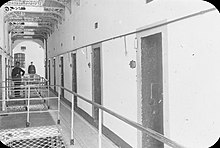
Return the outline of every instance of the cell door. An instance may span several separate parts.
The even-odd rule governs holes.
[[[61,86],[64,87],[64,61],[62,56],[60,59],[61,65],[60,64],[61,68],[60,66],[61,70]],[[64,97],[64,89],[61,89],[61,97]]]
[[[48,60],[48,77],[49,85],[51,85],[51,66],[50,68],[51,64],[50,65],[51,60]]]
[[[3,70],[2,65],[2,57],[0,54],[0,81],[4,81],[2,79],[2,68]],[[2,99],[2,90],[4,89],[0,88],[0,100]],[[2,101],[0,101],[0,106],[0,111],[2,111]],[[2,83],[0,83],[0,87],[2,87]]]
[[[158,33],[144,37],[141,38],[141,76],[142,82],[141,86],[142,94],[142,123],[144,127],[147,127],[160,133],[163,134],[163,94],[162,61],[162,35],[161,33]],[[151,137],[146,134],[142,134],[142,147],[153,148],[162,148],[165,146],[161,142]]]
[[[101,50],[100,46],[93,46],[92,51],[92,80],[93,96],[92,94],[93,100],[94,102],[100,104],[102,104],[101,97],[101,65],[100,48]],[[98,113],[98,108],[93,106],[93,117],[95,122],[97,122],[99,120]]]
[[[5,58],[5,82],[8,77],[8,74],[7,76],[8,72],[8,67],[7,58]],[[6,82],[6,86],[7,88],[7,84]]]
[[[74,52],[72,55],[71,53],[72,61],[72,91],[76,92],[77,94],[77,74],[76,59],[76,55]],[[78,97],[74,96],[74,105],[77,106],[77,98]]]
[[[53,63],[54,71],[54,85],[56,85],[56,59],[53,59]],[[56,86],[54,86],[54,90],[56,93]]]
[[[8,72],[8,65],[7,61],[8,61],[6,57],[5,59],[5,82],[7,82],[8,74],[7,76]],[[9,86],[8,85],[8,83],[5,83],[5,87]],[[5,93],[7,96],[7,91],[5,89]]]

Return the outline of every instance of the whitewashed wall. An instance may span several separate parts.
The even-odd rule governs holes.
[[[219,24],[218,20],[219,16],[217,11],[197,16],[183,21],[172,23],[167,26],[168,61],[167,65],[168,79],[167,92],[169,106],[164,109],[166,113],[165,120],[169,120],[165,130],[165,135],[184,145],[191,147],[204,147],[208,146],[214,142],[219,134],[219,130],[216,126],[219,122],[213,115],[210,120],[202,122],[204,119],[218,112],[219,102],[216,100],[218,96],[217,86],[219,72],[217,68],[212,68],[217,66],[219,54],[217,50],[219,46],[218,41],[216,37],[219,33],[218,28]],[[209,3],[195,0],[187,1],[156,0],[148,4],[144,1],[128,0],[92,0],[81,0],[80,6],[77,6],[72,3],[72,14],[66,11],[65,21],[59,27],[51,36],[48,41],[49,57],[53,58],[55,56],[71,50],[77,48],[109,38],[126,33],[134,31],[139,28],[165,20],[169,21],[215,7]],[[136,69],[129,68],[129,60],[135,60],[136,52],[133,48],[133,42],[135,35],[127,36],[127,48],[128,54],[125,55],[124,39],[120,38],[102,43],[103,61],[103,105],[134,121],[139,121],[138,116],[137,94]],[[91,68],[88,67],[88,63],[91,63],[91,47],[88,45],[86,53],[86,48],[82,48],[76,51],[77,55],[77,69],[78,93],[92,101],[92,91]],[[132,128],[109,116],[110,115],[104,114],[104,124],[110,129],[117,134],[133,147],[138,147],[138,140],[137,132]],[[88,114],[92,115],[92,106],[79,100],[78,106],[85,110]],[[70,83],[71,78],[67,75],[65,78],[65,83]],[[60,82],[59,71],[57,66],[57,81]],[[95,22],[98,22],[99,26],[96,30],[94,27]],[[212,53],[206,48],[211,48]],[[51,76],[54,72],[51,68]],[[207,105],[211,108],[206,110]],[[211,95],[213,100],[209,101]],[[67,84],[69,88],[71,84]],[[208,139],[208,136],[213,138]]]
[[[220,111],[219,107],[220,103],[219,99],[220,91],[219,92],[220,72],[219,66],[220,60],[220,49],[219,51],[220,43],[218,37],[220,33],[219,24],[220,26],[220,17],[218,12],[216,11],[168,25],[168,48],[169,86],[169,98],[170,134],[171,138],[176,140],[189,147],[208,147],[216,142],[220,135],[220,128],[218,127],[220,123],[219,117],[217,115]]]
[[[77,63],[77,93],[78,93],[86,98],[87,98],[90,100],[92,100],[92,79],[91,62],[91,47],[87,47],[77,51],[76,53]],[[92,105],[89,104],[79,99],[78,100],[78,106],[86,111],[88,114],[92,116]],[[89,62],[90,63],[90,67],[89,68],[89,64],[88,66]]]
[[[72,67],[70,67],[71,61],[71,53],[67,54],[65,54],[64,57],[64,87],[70,90],[72,90]],[[66,92],[65,93],[65,98],[70,98],[72,97],[70,93]]]
[[[103,62],[103,105],[121,115],[126,117],[131,120],[137,122],[137,94],[136,73],[136,68],[130,68],[129,61],[136,61],[136,49],[134,49],[134,40],[135,36],[134,35],[130,36],[127,36],[126,39],[122,37],[102,44]],[[137,143],[136,135],[137,135],[136,129],[126,124],[112,116],[108,114],[104,114],[104,123],[108,128],[116,133],[120,137],[121,137],[131,145],[136,147]]]
[[[4,31],[3,22],[4,22],[3,19],[3,10],[4,9],[0,8],[0,47],[3,48],[4,47],[3,43],[4,45],[3,36]]]

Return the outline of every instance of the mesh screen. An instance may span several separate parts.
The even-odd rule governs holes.
[[[61,134],[59,130],[56,126],[42,126],[40,127],[32,127],[26,128],[8,129],[0,130],[0,138],[1,142],[9,147],[16,148],[64,148],[66,147],[63,139]]]

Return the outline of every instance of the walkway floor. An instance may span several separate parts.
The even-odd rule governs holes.
[[[70,117],[71,115],[70,108],[66,105],[62,103],[61,106],[61,124],[58,126],[61,131],[63,135],[64,140],[69,148],[98,148],[98,131],[93,127],[86,121],[76,113],[75,112],[74,119],[74,145],[69,146],[70,140]],[[26,124],[26,114],[14,114],[16,115],[0,116],[0,129],[17,128],[24,128]],[[45,112],[47,113],[35,113],[30,115],[31,128],[32,127],[50,125],[55,125],[57,121],[57,113],[55,112],[50,112],[52,113]],[[116,148],[118,147],[103,135],[102,140],[102,147],[105,148]],[[56,109],[57,107],[56,108],[57,101],[53,100],[54,101],[50,101],[50,105],[51,109]],[[55,94],[51,93],[50,93],[52,97]]]

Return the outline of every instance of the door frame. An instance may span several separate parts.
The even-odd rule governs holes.
[[[141,65],[141,38],[149,36],[154,34],[161,33],[162,35],[162,64],[163,70],[162,68],[163,86],[163,121],[164,135],[169,137],[170,133],[169,132],[169,105],[168,86],[168,42],[167,25],[159,25],[168,21],[164,20],[142,27],[137,29],[136,40],[137,38],[137,56],[136,54],[137,62],[137,110],[137,119],[138,123],[142,124],[142,76],[141,70],[142,72]],[[139,131],[137,137],[138,135],[138,140],[137,144],[138,148],[142,148],[142,132]],[[156,26],[158,27],[153,27]]]
[[[93,50],[96,48],[100,48],[100,76],[101,74],[100,81],[101,84],[100,85],[101,91],[100,89],[101,95],[101,106],[103,103],[103,61],[102,57],[103,59],[102,54],[102,44],[101,43],[97,44],[92,45],[91,52],[91,62],[92,78],[92,101],[96,101],[94,99],[94,84],[95,86],[94,81],[94,71],[93,73],[94,69],[93,70],[94,66],[93,63],[94,65]],[[95,112],[95,108],[96,107],[92,106],[92,116],[95,120],[96,117]],[[104,116],[100,117],[103,118],[103,117]]]
[[[56,58],[53,58],[53,78],[54,78],[53,82],[54,80],[53,84],[56,85],[56,69],[57,71],[56,64],[57,66],[56,62]],[[57,88],[56,90],[56,86],[54,86],[54,90],[56,93]]]
[[[77,56],[76,52],[72,53],[71,54],[71,70],[72,68],[71,72],[72,78],[71,76],[72,86],[72,91],[76,92],[77,94]],[[74,96],[74,106],[77,107],[77,96]],[[74,88],[74,81],[73,77],[74,73],[74,69],[73,68],[75,67],[75,83],[76,83],[75,86],[75,91]],[[75,66],[73,65],[74,62],[72,61],[74,60],[73,56],[75,56]]]
[[[60,66],[60,85],[64,87],[65,82],[64,71],[65,71],[64,68],[65,70],[64,64],[65,66],[64,61],[64,56],[60,56],[59,58]],[[62,88],[60,94],[64,99],[64,96],[65,92],[64,94],[65,90],[63,89]]]
[[[48,59],[48,82],[50,86],[51,84],[51,59]]]

